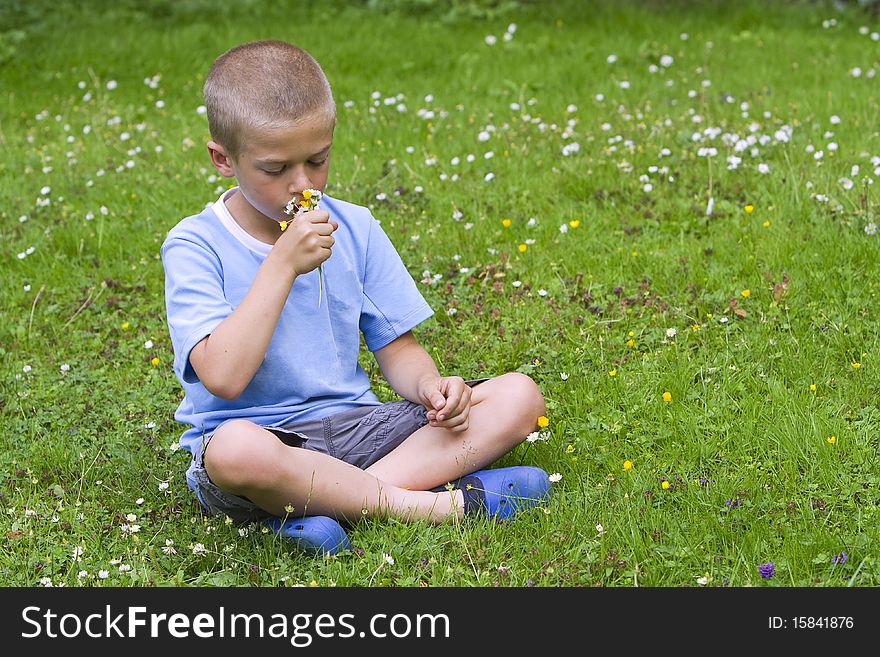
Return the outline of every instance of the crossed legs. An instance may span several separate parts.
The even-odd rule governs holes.
[[[227,492],[248,498],[261,508],[276,516],[285,516],[291,506],[298,515],[325,515],[351,521],[362,516],[388,515],[403,520],[424,520],[437,523],[462,515],[464,506],[461,491],[434,493],[426,489],[451,481],[490,464],[519,444],[535,428],[537,417],[545,413],[544,400],[537,385],[526,375],[509,373],[487,381],[474,388],[468,430],[458,432],[427,426],[418,430],[392,452],[364,470],[327,455],[286,445],[265,429],[245,420],[230,421],[217,429],[205,453],[205,467],[213,482]]]

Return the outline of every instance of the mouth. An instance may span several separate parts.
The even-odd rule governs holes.
[[[285,215],[295,218],[298,215],[308,211],[316,209],[319,202],[324,194],[320,190],[312,189],[306,189],[299,193],[295,194],[287,203],[283,211]],[[291,221],[283,220],[279,222],[282,233],[289,225]]]
[[[283,208],[283,213],[287,215],[294,215],[299,207],[300,199],[299,195],[294,195],[288,200],[286,204]]]
[[[285,214],[295,216],[301,213],[315,209],[322,198],[323,194],[320,190],[306,188],[301,192],[294,195],[287,203],[284,210]]]

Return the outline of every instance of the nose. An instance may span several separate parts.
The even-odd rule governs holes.
[[[311,186],[309,178],[303,166],[296,166],[291,169],[289,178],[288,179],[288,193],[292,196],[301,192]]]

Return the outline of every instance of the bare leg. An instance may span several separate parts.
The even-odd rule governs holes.
[[[422,427],[393,451],[366,469],[368,473],[385,482],[415,490],[424,490],[458,478],[489,465],[523,441],[528,434],[536,428],[537,418],[547,410],[539,388],[529,377],[518,373],[508,373],[480,384],[473,389],[472,403],[467,430],[458,432],[429,426]]]
[[[402,520],[425,520],[436,523],[463,516],[463,499],[461,491],[433,493],[422,490],[408,490],[379,480],[375,475],[327,455],[309,450],[287,446],[266,430],[248,421],[236,420],[224,424],[214,435],[205,453],[205,467],[212,481],[223,490],[249,499],[267,512],[283,517],[289,513],[300,515],[326,515],[352,521],[365,516],[389,515]]]

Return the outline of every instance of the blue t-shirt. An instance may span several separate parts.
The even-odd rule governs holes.
[[[169,232],[160,250],[164,267],[167,319],[174,352],[174,369],[185,395],[175,414],[176,421],[189,426],[180,439],[180,446],[191,452],[200,444],[201,437],[229,419],[243,418],[267,427],[320,418],[358,406],[380,404],[370,387],[368,377],[358,361],[361,332],[368,350],[376,352],[433,314],[381,226],[368,209],[324,195],[320,205],[338,225],[332,255],[324,264],[324,297],[318,307],[319,282],[317,269],[296,278],[262,363],[243,393],[232,401],[211,395],[198,378],[189,361],[190,350],[211,332],[240,304],[271,247],[251,236],[234,221],[223,200],[238,190],[232,188],[198,215],[185,218]]]

